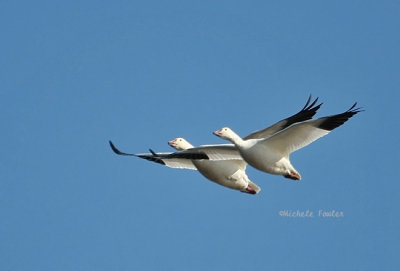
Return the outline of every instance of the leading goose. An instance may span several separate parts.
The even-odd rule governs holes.
[[[353,116],[363,110],[356,108],[357,102],[352,107],[343,113],[325,117],[314,120],[308,120],[294,123],[279,131],[265,138],[251,138],[247,137],[243,139],[231,129],[227,127],[221,129],[214,132],[214,134],[233,143],[245,161],[250,165],[257,169],[271,174],[282,175],[287,178],[295,180],[300,180],[301,176],[298,172],[292,165],[289,158],[290,154],[295,151],[308,145],[319,138],[324,136],[334,129],[340,126]]]

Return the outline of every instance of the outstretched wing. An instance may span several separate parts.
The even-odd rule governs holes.
[[[199,153],[203,154],[207,156],[209,160],[237,160],[242,161],[243,159],[240,154],[239,152],[233,144],[218,144],[214,145],[201,145],[201,146],[185,150],[179,153],[185,154],[184,153],[188,154],[193,153]]]
[[[193,164],[191,159],[209,159],[205,154],[200,152],[198,153],[183,153],[179,152],[171,153],[156,153],[150,149],[150,153],[142,153],[138,154],[128,153],[122,152],[116,148],[114,144],[110,140],[109,142],[110,146],[115,153],[119,155],[129,156],[133,156],[157,163],[173,168],[177,168],[197,170],[197,169]]]
[[[297,113],[266,128],[252,133],[245,137],[244,136],[244,140],[251,139],[257,139],[266,138],[286,128],[295,123],[302,122],[310,119],[316,114],[317,110],[321,107],[322,103],[315,106],[319,98],[317,98],[310,104],[312,96],[310,95],[304,107]]]
[[[334,129],[340,126],[353,116],[362,111],[360,108],[356,108],[357,102],[350,109],[343,113],[335,115],[324,117],[314,120],[310,120],[294,124],[264,140],[263,144],[267,145],[283,155],[288,155],[293,152],[308,145],[319,138],[324,136]]]

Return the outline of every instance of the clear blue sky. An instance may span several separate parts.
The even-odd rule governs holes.
[[[8,270],[339,270],[398,270],[399,232],[399,84],[400,4],[395,1],[1,1],[0,6],[0,117],[2,125],[0,167],[0,270]],[[292,155],[292,162],[302,175],[302,182],[295,182],[248,168],[248,176],[263,189],[259,195],[252,196],[215,185],[193,171],[171,169],[139,159],[114,155],[108,145],[109,138],[125,152],[170,151],[167,141],[176,137],[186,137],[193,145],[226,143],[210,133],[224,126],[229,126],[243,136],[299,111],[310,93],[319,97],[324,104],[317,116],[335,114],[346,110],[356,101],[366,110],[327,136]],[[315,218],[280,217],[279,211],[314,211]],[[343,218],[317,218],[318,210],[343,212]]]

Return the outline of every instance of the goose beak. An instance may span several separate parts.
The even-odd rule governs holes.
[[[222,134],[222,129],[216,131],[214,131],[213,134],[220,137]]]
[[[176,140],[175,138],[174,140],[168,141],[168,145],[172,146],[172,148],[175,144]]]

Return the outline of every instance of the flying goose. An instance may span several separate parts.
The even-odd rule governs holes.
[[[150,153],[145,153],[137,154],[121,152],[110,140],[109,145],[116,154],[127,156],[134,156],[164,165],[172,168],[176,168],[197,170],[208,179],[223,186],[251,194],[256,194],[261,190],[257,185],[250,181],[245,171],[247,164],[242,159],[232,160],[228,160],[210,161],[206,155],[200,151],[198,151],[188,142],[182,138],[178,138],[168,142],[169,145],[178,150],[190,149],[190,152],[160,153],[156,153],[150,149]],[[233,144],[231,147],[233,152],[235,151]]]
[[[235,146],[244,160],[250,165],[257,169],[271,174],[282,175],[287,178],[295,180],[300,180],[301,176],[298,172],[292,165],[289,158],[290,154],[310,144],[319,138],[324,136],[334,129],[340,126],[356,114],[362,111],[360,108],[356,108],[357,102],[352,107],[343,113],[312,120],[307,120],[298,122],[294,122],[282,129],[264,138],[260,138],[249,136],[242,138],[231,129],[227,127],[221,129],[214,132],[214,134],[224,139],[231,141]]]
[[[249,179],[246,173],[246,169],[247,163],[242,160],[224,160],[214,161],[202,159],[203,160],[195,159],[191,161],[197,169],[203,176],[212,181],[221,185],[232,189],[237,190],[251,194],[257,194],[261,189]],[[179,151],[191,149],[192,151],[196,148],[191,144],[184,138],[177,138],[168,142],[169,145]],[[187,160],[186,158],[181,160]]]

